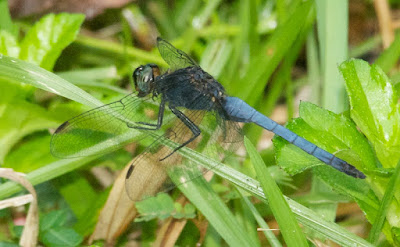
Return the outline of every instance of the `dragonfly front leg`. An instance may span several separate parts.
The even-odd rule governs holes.
[[[143,125],[150,126],[152,127],[136,126],[132,126],[128,125],[128,127],[137,129],[146,130],[156,130],[160,129],[162,125],[164,112],[165,108],[165,100],[162,100],[160,104],[158,115],[158,117],[157,124],[148,123],[144,122],[135,122],[138,124]]]
[[[170,109],[179,119],[181,121],[189,128],[192,133],[193,134],[191,138],[186,141],[176,148],[169,154],[163,158],[160,159],[160,162],[161,161],[169,157],[176,152],[176,151],[185,146],[196,139],[201,133],[201,131],[198,126],[191,121],[186,115],[174,107],[170,106],[169,107]]]

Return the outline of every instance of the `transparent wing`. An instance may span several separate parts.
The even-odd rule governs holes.
[[[147,131],[143,130],[139,131],[134,127],[144,127],[137,122],[143,122],[157,124],[157,116],[159,109],[159,102],[154,102],[150,96],[139,98],[133,93],[126,96],[120,100],[88,111],[69,120],[62,124],[53,134],[50,146],[51,153],[55,156],[61,158],[68,158],[79,157],[98,154],[101,151],[112,151],[118,149],[134,140],[138,140],[146,136]],[[185,70],[168,75],[160,85],[162,91],[166,91],[177,87],[182,86],[184,80],[191,78]],[[166,125],[170,121],[168,117],[175,117],[167,111],[164,115],[163,125]],[[163,134],[162,130],[156,131],[159,135]]]
[[[157,39],[157,46],[160,53],[163,59],[170,65],[170,69],[173,71],[179,69],[194,66],[198,66],[198,64],[184,52],[180,50],[175,48],[175,47],[165,40],[159,37]]]
[[[168,173],[176,169],[180,169],[180,174],[184,173],[184,178],[182,178],[182,184],[197,178],[209,170],[194,162],[184,158],[180,155],[178,151],[170,155],[173,150],[172,148],[161,144],[167,139],[176,143],[175,147],[187,141],[192,135],[192,131],[180,120],[176,119],[172,127],[165,135],[157,137],[155,141],[140,155],[134,159],[127,175],[126,184],[126,189],[129,196],[133,201],[139,201],[147,197],[152,196],[160,192],[166,192],[177,186],[169,181]],[[199,111],[185,111],[185,115],[195,124],[201,129],[201,134],[192,142],[185,146],[203,153],[212,159],[220,160],[231,154],[242,144],[243,136],[237,123],[221,119],[217,113],[206,110]],[[192,101],[198,106],[202,104],[209,104],[208,100],[204,97],[200,97]],[[162,159],[169,155],[167,159]]]
[[[136,136],[144,134],[133,127],[138,126],[137,122],[147,122],[152,123],[156,122],[158,110],[158,106],[149,103],[149,98],[139,98],[133,93],[126,96],[120,100],[88,111],[69,120],[62,124],[55,132],[52,137],[50,146],[51,152],[54,156],[62,158],[68,158],[85,156],[97,154],[100,151],[109,150],[109,151],[117,149],[126,144]]]

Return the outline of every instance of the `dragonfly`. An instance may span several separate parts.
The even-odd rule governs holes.
[[[222,150],[229,150],[233,153],[243,136],[237,123],[253,123],[272,132],[328,165],[352,177],[364,179],[365,175],[350,164],[303,138],[259,112],[239,98],[228,96],[220,83],[204,70],[188,55],[175,47],[167,41],[159,37],[157,41],[157,47],[162,57],[170,67],[164,74],[156,64],[141,65],[133,71],[133,80],[136,91],[115,102],[90,110],[67,121],[58,127],[52,137],[51,144],[51,151],[54,156],[65,158],[83,156],[88,155],[99,142],[111,147],[117,147],[125,144],[116,137],[141,133],[146,138],[155,139],[132,163],[126,173],[126,189],[131,199],[135,200],[150,196],[163,189],[175,187],[165,187],[169,169],[186,169],[189,162],[185,162],[179,154],[179,150],[184,147],[201,148],[208,154],[214,157],[220,156]],[[156,117],[146,117],[146,106],[152,106],[154,111],[159,110]],[[161,139],[167,139],[177,144],[173,147],[165,147],[162,143]],[[188,179],[183,182],[189,181],[202,173],[188,173]],[[216,143],[222,143],[217,148]]]

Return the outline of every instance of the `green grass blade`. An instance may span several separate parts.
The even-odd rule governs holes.
[[[317,232],[343,246],[372,246],[370,243],[336,224],[322,219],[320,215],[294,201],[289,198],[285,197],[291,209],[296,216],[297,220],[303,225]],[[182,156],[215,172],[216,174],[233,183],[244,190],[255,196],[262,198],[263,201],[268,203],[259,183],[255,180],[241,173],[234,169],[207,157],[200,153],[196,152],[191,149],[184,147],[178,151]],[[168,140],[160,140],[161,143],[173,149],[174,145]]]
[[[40,67],[30,63],[17,59],[5,56],[0,54],[0,78],[17,83],[23,83],[28,84],[49,92],[54,93],[91,107],[95,107],[103,105],[102,103],[86,92],[56,75]]]
[[[8,1],[6,0],[0,0],[0,13],[2,13],[0,16],[0,30],[5,30],[11,34],[16,35],[17,37],[18,31],[18,30],[14,24],[13,23],[10,14],[8,6]]]
[[[240,194],[241,192],[242,197],[248,208],[249,208],[260,227],[264,230],[262,231],[268,240],[271,246],[274,247],[281,247],[282,245],[276,237],[272,231],[257,210],[247,197],[245,197],[244,193],[239,189]]]
[[[397,62],[399,58],[400,54],[400,34],[397,34],[394,41],[393,40],[392,44],[376,59],[375,64],[381,67],[382,70],[386,73],[388,73],[394,66]]]
[[[376,245],[379,239],[379,236],[383,227],[389,207],[391,203],[394,198],[394,193],[399,190],[400,176],[400,162],[399,162],[386,188],[387,188],[383,198],[376,217],[369,235],[368,240],[372,243]]]
[[[248,234],[244,227],[238,223],[235,217],[218,195],[213,191],[209,183],[207,183],[201,176],[199,179],[195,179],[188,183],[182,184],[182,179],[184,178],[184,173],[182,174],[178,171],[170,174],[170,177],[175,184],[181,184],[179,188],[185,195],[202,213],[221,236],[228,244],[230,246],[258,246],[248,235]]]
[[[290,17],[285,24],[277,28],[277,29],[266,44],[259,48],[259,54],[251,62],[245,77],[238,82],[247,86],[241,89],[231,93],[245,100],[248,104],[253,105],[259,100],[268,79],[279,64],[283,57],[295,41],[299,33],[304,25],[308,20],[309,15],[313,5],[313,1],[305,1],[300,5]]]
[[[73,43],[89,48],[101,53],[109,54],[114,57],[118,57],[122,60],[125,60],[127,56],[130,59],[140,60],[142,62],[154,63],[162,67],[167,67],[167,63],[163,60],[159,54],[156,55],[152,53],[136,48],[132,47],[127,47],[117,43],[98,39],[85,36],[78,36],[77,40]]]
[[[321,65],[322,73],[323,85],[322,106],[336,113],[341,112],[347,108],[347,104],[343,81],[341,79],[337,66],[347,58],[348,40],[348,4],[347,0],[339,0],[335,1],[316,1],[318,31],[318,35],[320,48]]]
[[[258,152],[247,138],[245,138],[245,145],[258,177],[265,195],[266,195],[270,207],[280,227],[281,232],[287,245],[290,246],[308,246],[307,241],[303,233],[289,207],[281,192],[273,179],[268,172],[267,168]]]

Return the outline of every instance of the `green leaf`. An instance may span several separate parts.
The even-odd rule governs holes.
[[[276,150],[276,160],[277,164],[281,167],[288,173],[292,175],[302,172],[305,170],[315,166],[322,165],[327,165],[322,162],[313,156],[309,155],[294,145],[290,144],[279,136],[275,136],[273,140],[274,145]],[[333,136],[323,131],[318,131],[312,128],[303,120],[304,119],[299,118],[293,120],[286,125],[286,129],[287,128],[291,130],[295,133],[313,143],[330,152],[335,151],[328,148],[331,143],[338,143],[337,139]],[[347,148],[342,144],[339,148],[342,149]]]
[[[83,237],[77,233],[72,229],[70,228],[59,227],[55,228],[52,228],[47,231],[42,235],[41,240],[46,246],[54,247],[71,246],[77,246],[83,241]]]
[[[391,168],[395,167],[400,158],[400,119],[398,98],[389,79],[383,71],[376,65],[370,66],[366,61],[352,59],[341,64],[339,68],[346,82],[346,88],[349,96],[351,107],[351,117],[373,145],[375,149],[378,158],[384,168]]]
[[[302,102],[300,106],[300,114],[302,118],[296,119],[290,122],[286,127],[322,148],[342,158],[360,169],[365,169],[373,170],[375,167],[375,160],[374,153],[367,140],[356,128],[353,122],[343,115],[339,115],[323,109],[311,103]],[[375,195],[371,192],[370,187],[365,180],[355,179],[328,166],[314,157],[305,153],[297,147],[285,141],[279,137],[275,137],[274,142],[277,152],[277,163],[289,173],[294,174],[311,167],[320,178],[337,192],[351,197],[365,205],[363,209],[366,212],[373,212],[378,208],[379,202]]]
[[[388,48],[384,50],[376,60],[375,63],[377,65],[386,73],[388,73],[393,67],[397,62],[400,56],[400,34],[396,34],[394,41],[391,44]]]
[[[55,159],[49,152],[49,145],[51,137],[50,135],[46,135],[33,138],[28,141],[23,143],[9,153],[5,158],[4,162],[3,167],[13,168],[15,171],[27,173],[32,171],[41,167],[45,164],[54,161]],[[32,152],[33,149],[36,152]]]
[[[18,33],[18,29],[16,25],[14,24],[13,24],[9,10],[8,5],[8,1],[6,0],[0,0],[0,14],[1,12],[0,19],[0,29],[2,30],[9,31],[7,32],[14,34],[12,35],[17,35]]]
[[[52,211],[48,213],[41,217],[40,222],[40,231],[43,232],[44,232],[52,228],[56,228],[64,226],[64,225],[67,221],[68,214],[66,211],[62,210],[55,210],[57,211]]]
[[[164,219],[170,217],[173,213],[175,209],[174,203],[171,197],[165,193],[161,193],[154,197],[151,197],[142,201],[136,203],[136,207],[139,213],[140,213],[140,217],[135,218],[135,222],[145,221],[149,221],[156,218]]]
[[[190,204],[186,204],[184,208],[180,203],[174,202],[169,195],[164,193],[161,193],[156,196],[148,198],[142,201],[136,203],[136,207],[140,215],[139,217],[135,218],[135,222],[148,221],[158,218],[163,219],[170,217],[177,218],[177,219],[184,218],[195,218],[195,208]]]
[[[358,131],[354,123],[349,119],[343,115],[339,115],[321,108],[311,103],[305,102],[300,103],[300,114],[301,118],[295,119],[288,123],[286,127],[301,136],[320,147],[347,161],[356,167],[361,170],[372,170],[376,168],[375,163],[375,159],[373,151],[365,137]],[[290,144],[279,137],[274,137],[274,143],[277,151],[277,162],[282,167],[290,174],[294,174],[317,165],[327,165],[312,156],[307,154],[300,149]]]
[[[50,14],[44,17],[31,28],[21,43],[21,50],[20,59],[33,63],[47,70],[52,70],[55,62],[64,48],[68,46],[73,41],[74,41],[78,33],[80,26],[84,20],[84,15],[78,14],[73,14],[63,13],[58,15]]]
[[[17,59],[6,56],[0,54],[0,78],[4,80],[16,83],[24,86],[31,85],[41,89],[70,99],[90,107],[97,107],[104,104],[83,90],[58,76],[48,71],[33,64]],[[5,95],[7,96],[8,91]],[[0,92],[1,94],[5,92]]]
[[[16,100],[9,103],[0,104],[0,119],[1,117],[0,126],[0,163],[2,163],[5,156],[12,147],[24,136],[39,130],[44,130],[48,128],[56,126],[57,122],[53,120],[51,114],[41,107],[37,105],[21,100]]]
[[[297,221],[277,185],[272,178],[268,172],[268,170],[261,157],[255,148],[247,138],[245,138],[245,145],[255,169],[259,180],[269,203],[269,205],[279,225],[280,229],[285,241],[288,246],[308,246],[307,241]]]
[[[300,107],[300,115],[303,120],[314,129],[328,133],[334,136],[337,140],[337,142],[341,142],[347,147],[345,150],[339,148],[338,144],[334,143],[331,144],[333,150],[343,151],[347,151],[348,148],[350,153],[354,153],[356,160],[352,164],[361,170],[365,167],[368,169],[372,170],[376,168],[375,161],[375,157],[372,149],[367,140],[357,129],[354,123],[344,115],[339,115],[319,107],[318,106],[308,102],[301,102]]]
[[[257,55],[251,62],[244,78],[237,82],[240,84],[246,84],[246,87],[233,87],[239,91],[231,93],[236,93],[237,96],[245,100],[250,105],[254,105],[262,94],[266,83],[286,53],[297,39],[299,33],[307,21],[312,9],[313,1],[303,1],[295,10],[293,14],[287,20],[284,24],[278,27],[265,45],[259,48]]]
[[[74,171],[67,174],[57,179],[54,183],[57,187],[60,193],[68,204],[71,209],[77,218],[79,219],[87,213],[88,207],[90,207],[93,201],[97,200],[98,196],[91,184],[87,180],[85,177],[81,176],[78,172]]]
[[[3,247],[20,247],[20,245],[16,243],[7,242],[3,241],[0,241],[0,246]]]
[[[170,177],[175,184],[180,184],[178,187],[185,195],[207,219],[210,223],[218,232],[223,239],[227,242],[229,246],[257,246],[257,243],[254,242],[246,232],[244,227],[238,222],[230,210],[217,194],[212,189],[209,183],[208,184],[202,176],[198,178],[182,184],[182,181],[188,180],[187,173],[177,169],[173,172],[169,173]],[[190,159],[196,162],[203,160],[202,158],[198,159]],[[185,151],[193,152],[195,151],[185,148]],[[170,141],[166,140],[165,144],[169,146]],[[209,160],[211,159],[204,157],[202,157]],[[208,163],[207,164],[212,166],[212,164]]]
[[[230,214],[224,205],[221,209],[216,206],[220,199],[209,192],[212,189],[206,188],[210,185],[201,179],[196,179],[182,185],[181,184],[180,189],[208,219],[213,226],[222,227],[218,230],[221,236],[232,237],[233,244],[236,237],[226,233],[227,229],[223,229],[224,226],[231,226],[232,222],[225,222]],[[368,242],[334,223],[325,220],[311,210],[290,199],[285,197],[289,205],[300,223],[314,231],[318,232],[342,246],[372,246]],[[177,152],[194,162],[210,169],[216,174],[220,176],[253,195],[260,197],[265,202],[267,202],[259,183],[253,179],[241,173],[236,170],[209,158],[188,148],[184,147]],[[170,147],[174,147],[167,139],[161,143]],[[177,183],[180,183],[179,176],[172,179]],[[188,189],[196,182],[196,189]],[[214,208],[218,210],[217,212],[207,211]],[[219,212],[221,210],[227,210]],[[228,229],[231,231],[234,229]],[[239,244],[240,242],[235,242]]]
[[[243,199],[243,200],[252,213],[258,224],[263,230],[264,231],[262,231],[268,240],[270,245],[274,247],[281,247],[282,245],[280,242],[274,234],[270,229],[268,225],[265,221],[261,214],[257,211],[256,207],[252,204],[248,198],[244,196],[244,191],[243,193],[240,189],[239,191],[240,193]]]
[[[13,57],[18,57],[20,52],[20,48],[18,44],[18,42],[14,36],[8,32],[4,30],[0,30],[0,54],[1,54]]]
[[[387,190],[386,190],[381,204],[377,215],[374,219],[370,233],[368,238],[372,243],[377,244],[378,242],[379,236],[384,224],[386,217],[396,217],[398,213],[398,210],[394,210],[387,216],[388,211],[391,204],[394,199],[394,194],[397,189],[398,191],[400,180],[400,163],[398,163],[396,168],[387,186]]]
[[[358,201],[361,201],[368,205],[368,207],[373,208],[374,210],[378,209],[379,201],[374,194],[365,180],[355,179],[343,173],[339,172],[332,172],[331,168],[327,166],[320,166],[313,169],[319,178],[331,187],[335,191],[341,194],[346,195]]]

